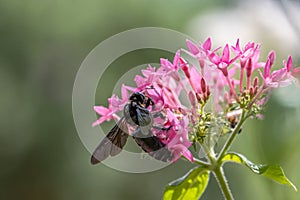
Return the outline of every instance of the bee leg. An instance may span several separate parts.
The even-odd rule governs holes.
[[[141,136],[140,135],[140,129],[138,126],[132,134],[133,138]]]
[[[242,128],[240,128],[238,132],[239,135],[242,131]]]
[[[153,100],[149,97],[147,100],[145,107],[147,108],[151,105],[152,106],[152,110],[156,109],[155,108],[155,105]]]
[[[153,125],[152,127],[158,130],[167,131],[169,131],[172,127],[172,125],[171,125],[168,127],[161,127]]]
[[[165,118],[165,116],[161,111],[157,111],[157,112],[152,113],[153,118],[155,118],[159,117],[163,119]]]
[[[149,110],[148,109],[138,105],[136,105],[135,108],[143,111],[143,112],[148,114],[149,112]]]
[[[138,126],[132,134],[133,137],[136,138],[145,138],[152,137],[153,135],[151,131],[150,132],[150,128],[149,126],[141,127],[143,126]]]

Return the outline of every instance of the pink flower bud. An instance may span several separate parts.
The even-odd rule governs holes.
[[[250,77],[252,74],[252,66],[253,68],[252,58],[251,58],[247,61],[246,70],[247,77]]]
[[[210,37],[203,43],[202,48],[205,50],[210,50],[212,45],[211,38]]]
[[[196,106],[196,97],[193,91],[190,91],[188,95],[191,105],[194,107]]]
[[[250,87],[250,93],[249,91],[251,97],[252,96],[254,95],[254,91],[253,87]]]
[[[254,78],[253,87],[257,87],[259,82],[259,78],[257,76]]]
[[[289,55],[286,65],[287,72],[291,72],[290,71],[292,68],[292,57],[290,56]]]
[[[270,65],[272,66],[274,63],[276,55],[274,51],[271,51],[268,55],[268,59],[270,59]]]
[[[201,78],[201,89],[202,93],[206,93],[206,82],[204,78]]]
[[[188,65],[186,65],[182,67],[182,69],[184,72],[187,78],[190,79],[190,75],[189,70],[187,66]]]
[[[199,93],[196,93],[196,97],[198,102],[201,104],[203,102],[201,97]]]
[[[209,86],[207,86],[206,93],[209,98],[210,95],[210,90]]]

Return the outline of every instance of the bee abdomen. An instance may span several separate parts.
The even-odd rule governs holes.
[[[166,162],[171,161],[173,156],[172,155],[172,154],[166,147],[164,143],[162,143],[160,139],[152,134],[150,135],[149,133],[149,137],[133,137],[138,145],[146,152],[151,156],[158,160],[160,160]]]
[[[145,152],[149,153],[151,152],[156,151],[166,146],[155,136],[149,136],[151,137],[142,138],[134,137],[135,140],[140,147],[141,145],[141,147]]]

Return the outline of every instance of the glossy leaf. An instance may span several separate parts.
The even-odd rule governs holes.
[[[198,200],[206,189],[209,179],[209,171],[203,168],[201,168],[197,167],[189,171],[187,174],[180,178],[170,183],[165,189],[164,193],[163,200],[187,200],[185,199],[194,200]]]
[[[259,164],[257,165],[248,160],[246,157],[240,154],[236,153],[227,153],[222,159],[223,162],[233,162],[245,165],[247,167],[253,172],[256,174],[262,175],[278,183],[287,185],[291,187],[296,191],[297,191],[297,189],[295,185],[286,177],[282,169],[279,165],[271,165]]]

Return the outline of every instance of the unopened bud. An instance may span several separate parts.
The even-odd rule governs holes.
[[[203,93],[203,101],[206,102],[208,98],[206,93]]]
[[[252,59],[250,58],[247,63],[246,70],[247,77],[250,77],[252,73],[252,67],[253,63],[252,65]]]
[[[193,107],[197,106],[196,105],[196,98],[194,93],[192,92],[194,91],[190,91],[188,95],[190,101]]]
[[[275,60],[275,56],[276,56],[274,51],[271,51],[268,55],[268,59],[270,59],[270,65],[272,66],[273,65]]]
[[[201,78],[201,87],[202,93],[206,93],[206,82],[204,78]]]
[[[258,86],[255,86],[254,89],[254,94],[256,94],[258,90]]]
[[[186,66],[185,64],[182,68],[182,69],[184,72],[187,78],[190,79],[190,74],[188,68],[187,64]]]
[[[250,93],[249,91],[251,97],[252,96],[254,95],[254,91],[253,87],[250,87]]]
[[[202,103],[202,99],[199,93],[196,93],[196,97],[198,102],[201,104]]]
[[[254,79],[253,86],[254,88],[258,86],[259,80],[260,79],[256,76]]]
[[[206,93],[209,98],[210,95],[210,91],[209,86],[207,86]]]

